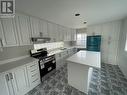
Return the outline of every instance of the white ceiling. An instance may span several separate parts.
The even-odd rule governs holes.
[[[87,21],[87,25],[93,25],[91,24],[101,23],[103,22],[115,20],[123,18],[127,16],[127,0],[16,0],[16,10],[41,18],[45,19],[52,22],[62,25],[73,28],[82,28],[86,26],[82,23],[85,21]],[[74,15],[75,13],[79,13],[82,14],[78,17],[75,17]]]

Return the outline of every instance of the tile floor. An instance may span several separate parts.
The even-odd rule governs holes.
[[[107,64],[102,64],[102,65],[101,69],[95,69],[94,67],[93,71],[88,95],[127,95],[127,80],[122,73],[118,66],[115,66]],[[43,80],[42,84],[41,84],[27,94],[25,95],[85,95],[87,94],[83,93],[76,89],[68,85],[67,76],[67,65],[65,64],[59,69],[54,71],[50,74]]]

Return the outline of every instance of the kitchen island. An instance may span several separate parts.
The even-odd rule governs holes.
[[[68,71],[68,81],[69,85],[70,85],[81,91],[85,93],[88,93],[89,83],[91,77],[92,71],[93,69],[91,68],[101,68],[101,64],[99,63],[101,63],[100,52],[97,52],[89,51],[82,50],[78,52],[67,59],[67,61],[68,67],[67,65]]]

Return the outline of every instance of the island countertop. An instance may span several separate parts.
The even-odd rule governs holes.
[[[75,63],[84,65],[92,67],[101,68],[101,56],[100,52],[88,51],[82,50],[78,52],[67,59],[67,61]]]

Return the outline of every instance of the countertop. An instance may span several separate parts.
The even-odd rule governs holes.
[[[100,52],[97,52],[89,51],[82,50],[78,52],[67,59],[68,63],[69,62],[85,65],[91,67],[101,68],[101,56]]]
[[[5,64],[1,64],[0,67],[0,73],[5,72],[9,70],[13,69],[17,67],[22,66],[31,62],[37,61],[39,60],[32,57],[27,57],[16,61],[12,61]],[[72,47],[63,47],[67,49],[60,50],[62,49],[58,49],[54,50],[48,52],[48,56],[52,55],[63,52],[69,49],[74,48],[74,46]]]
[[[13,69],[17,67],[22,66],[31,62],[37,61],[39,60],[31,57],[28,57],[23,59],[15,61],[14,61],[4,64],[0,65],[0,73],[5,72],[9,70]]]
[[[52,50],[48,52],[48,56],[55,54],[57,54],[65,51],[69,49],[75,48],[75,46],[71,46],[73,47],[63,47],[66,49],[58,49]]]

